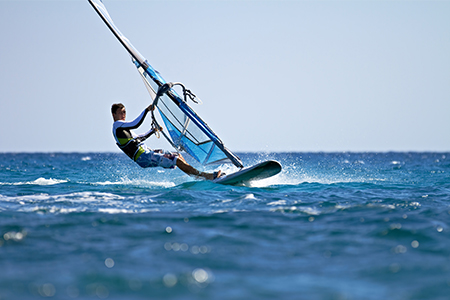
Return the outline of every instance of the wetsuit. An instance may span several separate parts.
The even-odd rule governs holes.
[[[113,123],[113,134],[117,144],[122,151],[142,167],[153,167],[160,166],[166,168],[174,168],[176,164],[176,160],[178,156],[177,153],[173,153],[165,151],[159,150],[154,151],[148,148],[143,142],[155,132],[153,129],[141,135],[136,135],[132,130],[141,126],[149,110],[145,109],[134,121],[128,121],[118,120]]]

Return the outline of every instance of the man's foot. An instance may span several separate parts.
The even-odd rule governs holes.
[[[219,171],[213,173],[213,180],[217,179],[227,174],[223,173],[220,169]]]
[[[220,169],[219,171],[218,171],[211,173],[202,173],[200,176],[206,179],[211,181],[221,177],[225,175]]]

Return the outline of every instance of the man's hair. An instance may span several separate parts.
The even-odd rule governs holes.
[[[120,109],[121,109],[125,107],[122,103],[115,103],[117,104],[113,104],[111,108],[112,115],[113,114],[115,114],[119,108]]]

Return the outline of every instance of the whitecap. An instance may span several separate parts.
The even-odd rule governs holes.
[[[286,200],[277,200],[279,201],[274,201],[267,204],[268,205],[274,206],[277,205],[286,205]]]
[[[274,212],[283,212],[288,213],[288,212],[292,213],[297,212],[304,213],[304,214],[317,216],[321,214],[321,211],[316,208],[310,207],[287,206],[286,206],[280,206],[276,207],[269,209],[269,211]]]
[[[251,199],[256,200],[256,196],[255,198],[254,194],[249,194],[245,195],[245,198],[243,199]]]
[[[61,180],[55,179],[49,178],[51,179],[47,179],[40,177],[42,178],[39,178],[34,181],[29,183],[29,184],[44,185],[53,185],[62,183],[66,183],[68,181],[66,180]]]
[[[118,208],[99,208],[98,211],[103,213],[114,214],[128,213],[132,213],[135,211],[131,210],[124,209]]]
[[[320,215],[321,212],[316,208],[310,207],[298,207],[297,209],[302,212],[310,215]]]
[[[292,184],[293,185],[297,185],[298,181],[293,182],[291,178],[288,179],[283,173],[282,173],[271,177],[264,179],[256,181],[250,182],[250,186],[260,188],[267,187],[275,185],[288,185]]]
[[[126,198],[125,197],[118,195],[110,193],[94,192],[77,192],[75,193],[55,195],[44,194],[46,193],[39,194],[27,195],[11,197],[5,196],[0,195],[0,200],[4,202],[18,203],[21,205],[25,205],[31,203],[44,202],[48,201],[57,202],[71,202],[75,203],[92,202],[98,201],[100,203],[108,203],[108,201],[120,201]]]
[[[375,203],[371,203],[367,204],[367,207],[372,207],[376,208],[378,207],[394,210],[396,209],[395,205],[389,204],[383,204],[379,203],[381,204]]]
[[[134,197],[126,197],[110,193],[98,192],[78,192],[74,193],[56,195],[40,194],[20,196],[10,197],[0,195],[0,200],[4,209],[13,209],[17,211],[33,212],[43,214],[65,214],[77,212],[97,212],[110,214],[133,213],[144,213],[160,211],[153,207],[148,208],[148,203],[155,202],[147,196],[143,199],[137,199]]]
[[[84,202],[92,202],[99,201],[100,203],[104,203],[108,201],[116,201],[120,200],[120,201],[125,199],[125,197],[115,194],[111,193],[99,192],[75,192],[77,193],[73,193],[64,195],[60,195],[52,196],[52,199],[58,202],[61,201],[72,201],[77,203]]]
[[[113,181],[95,182],[91,184],[94,185],[106,186],[111,185],[127,185],[143,187],[156,187],[167,188],[174,187],[176,183],[170,182],[160,182],[141,180],[136,180],[122,179],[118,181]]]
[[[35,207],[25,208],[18,211],[30,212],[34,212],[43,214],[44,213],[58,214],[59,213],[63,214],[76,213],[88,211],[86,207],[69,208],[65,208],[54,206],[48,206],[50,207],[42,206],[33,206]]]
[[[107,208],[101,208],[97,210],[99,211],[97,212],[112,214],[136,213],[144,213],[155,212],[159,212],[160,210],[156,208],[152,209],[135,209]]]
[[[22,185],[39,185],[44,186],[49,185],[53,185],[69,182],[66,180],[60,180],[51,178],[49,179],[43,178],[41,177],[33,181],[23,182],[1,182],[0,185],[13,185],[17,186]]]

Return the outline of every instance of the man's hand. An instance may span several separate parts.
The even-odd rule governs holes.
[[[152,103],[151,105],[149,105],[146,109],[149,111],[153,111],[155,108]]]
[[[163,127],[159,126],[157,127],[153,124],[152,123],[152,128],[153,132],[163,131]]]

